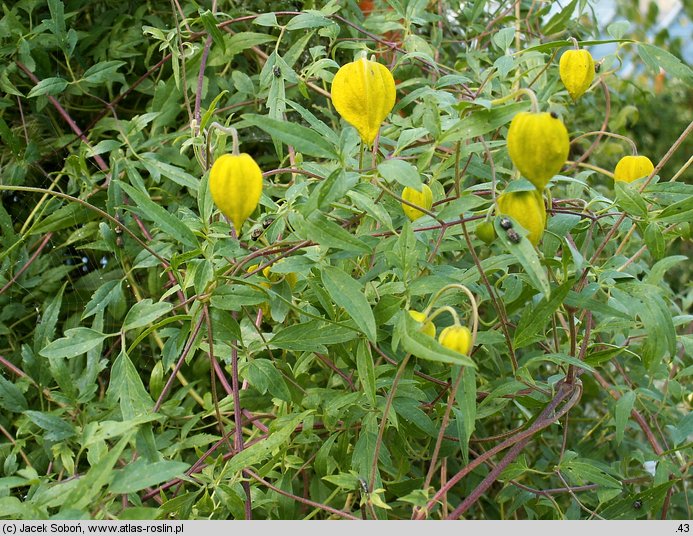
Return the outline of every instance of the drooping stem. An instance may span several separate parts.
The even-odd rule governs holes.
[[[604,136],[608,136],[626,141],[630,145],[632,152],[632,156],[637,156],[637,147],[633,140],[625,136],[614,133],[604,130],[598,130],[585,133],[573,139],[570,143],[573,143],[583,138],[594,135]]]

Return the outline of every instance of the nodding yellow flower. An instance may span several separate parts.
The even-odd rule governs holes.
[[[431,209],[433,201],[432,191],[428,185],[423,184],[420,192],[410,187],[404,187],[402,194],[402,199],[421,207],[427,210]],[[425,215],[425,213],[415,208],[404,203],[402,203],[402,207],[405,214],[412,222]]]
[[[614,180],[630,183],[639,178],[649,176],[654,169],[654,165],[648,157],[644,156],[624,156],[617,164],[614,173]]]
[[[472,349],[472,332],[465,326],[455,325],[447,327],[440,333],[438,341],[443,346],[447,348],[458,352],[465,355],[469,355]]]
[[[559,66],[559,73],[561,79],[573,100],[576,100],[585,93],[590,86],[595,76],[595,66],[594,61],[591,55],[587,50],[582,49],[580,50],[569,50],[563,53],[560,59]]]
[[[545,229],[547,216],[543,198],[540,192],[536,190],[528,191],[506,192],[498,197],[497,202],[499,213],[510,216],[525,229],[528,231],[527,239],[535,246],[539,243]]]
[[[520,112],[512,119],[507,136],[507,147],[511,159],[522,175],[528,179],[539,190],[543,190],[550,179],[561,170],[567,159],[569,152],[569,137],[566,127],[556,114],[546,112],[542,113]]]
[[[414,310],[408,310],[409,314],[414,320],[422,325],[419,331],[431,337],[435,338],[436,333],[436,329],[434,324],[429,321],[424,323],[427,317],[424,313]]]
[[[341,67],[335,75],[331,88],[331,98],[336,110],[346,121],[357,129],[363,142],[367,145],[372,145],[377,135],[382,122],[391,111],[395,103],[396,96],[395,83],[391,72],[382,64],[369,60],[364,57]]]
[[[250,155],[243,153],[239,155],[224,154],[215,161],[210,171],[209,184],[212,197],[217,206],[225,216],[231,220],[235,228],[236,232],[240,234],[241,228],[246,219],[252,214],[258,205],[262,190],[262,173],[258,165]]]

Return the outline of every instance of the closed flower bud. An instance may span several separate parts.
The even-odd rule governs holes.
[[[381,124],[394,106],[396,95],[394,78],[385,65],[363,58],[355,61],[342,66],[335,75],[331,88],[331,98],[336,110],[346,121],[357,129],[363,142],[367,145],[372,145],[378,133]]]
[[[629,183],[641,177],[649,176],[654,169],[654,165],[648,157],[644,156],[624,156],[617,164],[614,173],[614,178],[615,180]]]
[[[512,119],[507,136],[507,147],[511,159],[522,175],[528,179],[539,190],[543,190],[551,178],[559,172],[565,163],[569,152],[569,135],[564,124],[555,114],[545,113],[520,112]]]
[[[469,355],[472,349],[472,336],[471,332],[467,327],[458,325],[445,328],[439,335],[438,342],[445,347],[465,355]]]
[[[591,55],[587,50],[582,49],[580,50],[567,50],[561,57],[559,64],[559,73],[562,81],[573,100],[576,100],[585,93],[590,86],[594,78],[595,72],[594,60]]]
[[[546,224],[546,211],[542,195],[536,190],[529,191],[507,192],[498,197],[497,204],[500,214],[506,215],[511,217],[524,228],[528,231],[527,237],[532,244],[536,246],[539,242],[543,234]]]
[[[422,326],[419,331],[431,337],[435,337],[436,333],[436,329],[434,324],[430,321],[423,323],[426,319],[426,315],[424,313],[413,310],[409,310],[409,313],[412,318],[419,323],[423,325]]]
[[[216,205],[226,217],[232,221],[237,233],[240,233],[243,224],[254,211],[258,205],[262,190],[262,172],[252,157],[247,154],[243,153],[239,155],[226,154],[219,157],[214,163],[210,171],[209,184],[212,197]]]
[[[433,203],[433,199],[432,192],[428,185],[423,184],[420,192],[410,187],[405,187],[402,193],[402,199],[430,211]],[[402,203],[402,207],[405,214],[412,222],[425,215],[425,213],[415,208],[404,203]]]

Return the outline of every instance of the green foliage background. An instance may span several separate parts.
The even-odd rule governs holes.
[[[575,0],[550,17],[551,3],[387,1],[366,16],[357,2],[281,2],[219,3],[21,0],[4,3],[0,23],[0,233],[0,518],[187,519],[255,519],[462,517],[486,519],[690,518],[691,374],[692,362],[690,258],[693,190],[690,179],[692,70],[678,58],[680,44],[660,35],[646,43],[647,20],[613,25],[601,36],[588,2]],[[530,103],[511,94],[519,87],[532,87],[543,109],[558,112],[573,137],[602,128],[628,137],[658,166],[656,179],[615,186],[608,174],[630,147],[618,138],[592,136],[573,144],[570,159],[585,158],[586,167],[569,165],[551,182],[548,230],[538,251],[501,236],[488,246],[474,236],[499,191],[528,186],[515,175],[504,144],[508,123]],[[365,50],[394,71],[398,101],[359,170],[360,144],[355,130],[339,119],[328,97],[335,70]],[[236,237],[210,199],[206,175],[213,158],[230,150],[230,137],[216,125],[237,128],[242,151],[252,155],[266,174],[260,207]],[[471,357],[452,353],[421,333],[405,311],[425,309],[441,288],[462,283],[479,302],[479,334]],[[615,43],[615,51],[603,59],[595,86],[574,104],[558,77],[558,58],[571,36],[587,47],[602,39]],[[409,223],[399,206],[401,190],[424,181],[434,190],[433,215]],[[437,301],[471,324],[471,304],[466,294],[451,286]],[[623,61],[638,65],[634,78],[620,78]],[[434,319],[438,332],[453,322],[445,312]]]

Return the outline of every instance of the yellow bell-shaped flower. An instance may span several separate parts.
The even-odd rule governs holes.
[[[336,110],[346,121],[357,129],[363,142],[367,145],[372,145],[378,133],[381,124],[385,118],[391,111],[395,103],[396,95],[394,79],[390,71],[382,64],[369,60],[364,57],[341,67],[335,75],[331,88],[331,98]]]
[[[404,187],[402,194],[402,199],[430,211],[433,201],[432,191],[429,186],[423,183],[421,192],[418,191],[410,187]],[[405,215],[412,221],[413,221],[425,215],[425,213],[415,208],[404,203],[401,203]]]
[[[562,81],[573,100],[576,100],[585,93],[590,86],[595,76],[595,68],[594,61],[591,55],[587,50],[582,49],[580,50],[569,50],[563,53],[560,59],[559,66],[559,73]]]
[[[497,198],[497,205],[500,214],[507,215],[511,217],[525,229],[528,231],[527,239],[535,246],[539,243],[545,229],[547,216],[543,198],[541,194],[536,190],[530,191],[506,192]]]
[[[456,325],[447,327],[440,333],[438,340],[441,345],[447,348],[465,355],[469,355],[472,349],[472,332],[465,326]]]
[[[614,178],[615,180],[629,183],[641,177],[649,176],[654,169],[654,165],[648,157],[644,156],[624,156],[617,164],[614,173]]]
[[[241,228],[246,219],[252,214],[258,205],[262,190],[262,173],[258,165],[250,155],[243,153],[239,155],[226,154],[219,157],[214,163],[210,171],[209,181],[210,191],[214,202],[224,215],[231,220],[236,230],[240,234]]]
[[[427,317],[424,313],[412,309],[408,311],[410,316],[417,322],[422,325],[419,331],[429,336],[434,338],[436,334],[436,329],[434,324],[431,321],[425,322]]]
[[[569,152],[569,137],[566,127],[558,116],[552,113],[519,112],[512,120],[507,134],[507,147],[511,159],[522,175],[532,182],[537,189],[543,190],[550,179],[561,170],[567,159]]]

